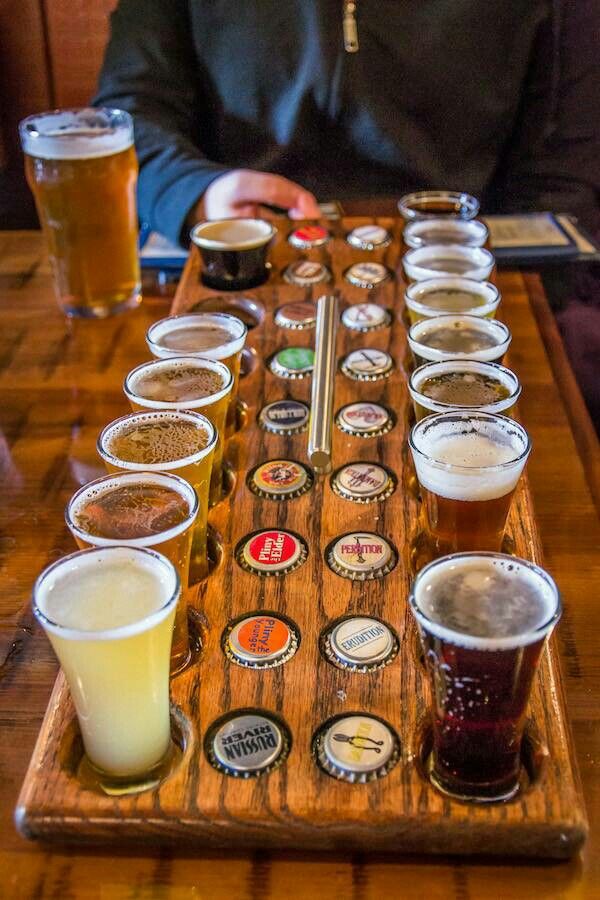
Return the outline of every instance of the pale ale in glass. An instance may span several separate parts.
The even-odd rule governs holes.
[[[548,574],[530,562],[512,556],[490,553],[469,553],[446,556],[429,564],[416,576],[409,602],[421,636],[425,662],[431,683],[433,746],[428,768],[432,783],[446,794],[465,800],[490,802],[510,799],[518,792],[522,766],[521,751],[527,706],[536,669],[545,641],[560,617],[561,609],[557,586]]]
[[[506,417],[480,412],[467,413],[448,412],[423,418],[410,430],[409,443],[422,493],[427,526],[435,546],[436,556],[455,551],[476,550],[500,550],[511,501],[531,448],[527,433],[518,423]]]
[[[239,381],[241,357],[248,329],[244,322],[232,314],[214,312],[208,313],[200,312],[186,315],[171,316],[154,323],[147,332],[146,340],[151,353],[158,358],[168,358],[182,356],[197,356],[218,360],[227,365],[233,377],[233,383],[227,413],[227,431],[234,431]]]
[[[27,179],[34,196],[40,221],[48,249],[59,304],[67,316],[104,317],[140,303],[140,272],[137,247],[138,231],[135,194],[138,168],[133,141],[133,124],[129,114],[119,110],[91,108],[53,111],[32,116],[21,122],[20,133]]]
[[[416,366],[431,362],[472,359],[482,362],[501,362],[511,342],[511,332],[505,324],[497,320],[465,314],[453,315],[448,314],[432,318],[424,318],[412,325],[408,334],[408,341]]]
[[[98,440],[97,450],[110,473],[126,470],[132,472],[165,472],[175,474],[189,482],[195,490],[198,498],[198,513],[193,532],[190,568],[190,583],[194,584],[208,575],[207,537],[208,498],[213,457],[217,439],[217,431],[206,417],[195,413],[171,410],[157,410],[130,414],[114,421],[105,427]]]
[[[436,317],[445,314],[465,314],[483,317],[494,318],[501,299],[498,289],[489,282],[456,277],[435,277],[424,281],[416,282],[407,286],[405,293],[405,303],[410,322],[414,323],[426,318]]]
[[[37,579],[33,594],[34,613],[49,637],[68,682],[78,718],[86,754],[93,767],[110,780],[130,782],[148,778],[163,761],[170,747],[169,667],[174,615],[179,595],[179,580],[173,565],[159,553],[141,548],[110,547],[80,551],[55,562]]]
[[[186,480],[172,474],[143,472],[124,472],[117,474],[104,476],[80,488],[69,501],[65,514],[66,522],[79,548],[116,546],[150,547],[166,556],[176,568],[181,582],[181,597],[176,610],[171,658],[171,675],[179,672],[186,664],[190,656],[187,616],[190,557],[193,528],[198,512],[198,502],[195,490]]]
[[[223,457],[225,442],[226,415],[234,379],[229,369],[221,362],[202,357],[180,356],[142,364],[128,374],[124,383],[124,390],[133,410],[153,409],[188,410],[200,412],[210,420],[215,427],[218,437],[213,460],[209,500],[211,506],[221,501],[223,489]]]
[[[441,244],[437,245],[429,245],[409,250],[404,256],[402,262],[406,278],[412,282],[418,282],[440,276],[455,276],[478,281],[485,281],[490,277],[495,263],[493,255],[483,247],[473,247],[456,244]]]

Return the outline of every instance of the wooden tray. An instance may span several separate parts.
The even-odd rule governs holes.
[[[118,800],[81,786],[75,775],[81,750],[65,680],[59,675],[15,813],[19,829],[29,837],[96,843],[170,843],[180,847],[279,847],[303,849],[510,855],[557,858],[571,856],[585,841],[587,825],[566,713],[555,644],[545,651],[533,691],[527,760],[531,783],[513,802],[479,807],[448,800],[433,789],[421,772],[428,690],[406,601],[412,574],[411,552],[419,530],[419,504],[409,486],[411,473],[406,442],[410,407],[404,367],[407,357],[406,334],[402,322],[401,221],[377,219],[396,236],[390,247],[371,253],[354,250],[343,239],[349,228],[374,220],[362,218],[328,223],[335,237],[325,248],[300,253],[285,241],[290,224],[284,220],[272,255],[274,271],[268,284],[246,294],[262,305],[265,318],[249,334],[251,372],[241,381],[241,395],[247,406],[245,426],[229,442],[227,455],[238,474],[231,495],[211,512],[211,522],[222,544],[222,559],[200,591],[198,604],[204,639],[200,657],[172,683],[172,698],[187,741],[181,763],[156,790]],[[290,501],[276,502],[254,496],[246,486],[245,473],[254,465],[277,456],[306,461],[307,434],[282,437],[264,432],[255,421],[264,403],[283,398],[310,400],[310,379],[289,381],[273,376],[262,361],[283,345],[311,345],[315,331],[288,331],[274,325],[272,313],[281,303],[317,296],[332,288],[322,284],[307,290],[281,282],[284,265],[300,256],[324,260],[330,267],[343,304],[372,299],[394,311],[393,326],[362,335],[339,326],[337,356],[363,345],[390,350],[397,368],[387,381],[356,383],[340,373],[336,376],[335,410],[356,399],[378,400],[394,410],[398,421],[390,434],[370,440],[349,436],[334,428],[333,467],[355,460],[381,461],[397,475],[398,488],[385,502],[360,505],[336,497],[326,476],[317,478],[311,492]],[[317,768],[310,751],[314,731],[331,716],[354,711],[376,714],[391,724],[401,740],[401,760],[385,778],[364,785],[338,782]],[[293,738],[288,761],[269,775],[243,781],[215,771],[204,754],[203,739],[210,724],[228,711],[250,707],[271,711],[285,721]],[[366,675],[338,670],[326,661],[319,650],[319,636],[329,621],[349,613],[373,614],[390,624],[400,637],[400,653],[388,667]],[[294,658],[279,668],[253,672],[228,662],[221,648],[221,636],[229,620],[256,610],[281,611],[299,626],[302,642]],[[391,541],[400,555],[395,569],[383,579],[359,584],[335,575],[324,562],[324,550],[334,537],[353,530],[375,531]],[[291,530],[306,538],[310,551],[305,565],[283,578],[262,578],[241,569],[233,559],[233,549],[244,535],[269,526]],[[526,478],[522,482],[507,525],[517,555],[543,562]],[[359,259],[382,259],[398,277],[370,292],[348,285],[341,273]],[[198,283],[199,261],[192,253],[173,307],[180,312],[215,294]]]

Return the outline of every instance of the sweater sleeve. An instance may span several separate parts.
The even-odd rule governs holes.
[[[202,135],[202,121],[210,120],[210,116],[202,116],[203,101],[200,70],[194,51],[186,0],[121,0],[111,17],[111,32],[93,104],[124,109],[133,114],[136,151],[140,167],[138,187],[138,209],[140,220],[176,243],[187,243],[184,225],[187,215],[212,181],[229,169],[208,159],[201,150],[202,145],[210,142],[210,135]]]
[[[553,0],[553,13],[541,26],[538,40],[533,49],[529,77],[523,93],[516,125],[505,155],[504,165],[498,170],[502,175],[495,187],[496,205],[507,210],[544,209],[559,212],[575,212],[593,229],[600,221],[600,59],[597,42],[600,25],[600,8],[596,0],[570,0],[566,3]]]

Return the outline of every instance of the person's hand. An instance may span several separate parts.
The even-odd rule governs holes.
[[[244,169],[239,169],[228,172],[214,180],[206,190],[197,209],[198,218],[210,219],[261,216],[260,207],[264,204],[285,209],[291,219],[312,219],[320,217],[320,212],[315,196],[295,183],[281,176]]]

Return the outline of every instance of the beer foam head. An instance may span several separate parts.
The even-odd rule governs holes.
[[[133,145],[133,127],[132,120],[128,113],[118,110],[88,108],[90,109],[58,110],[32,116],[20,122],[20,131],[21,141],[24,152],[32,156],[49,160],[67,160],[88,159],[112,155],[127,149]]]
[[[214,449],[217,441],[217,433],[212,423],[203,415],[190,412],[161,409],[130,414],[115,420],[104,428],[98,439],[97,450],[102,459],[110,465],[136,472],[173,470],[198,462]]]
[[[554,626],[560,615],[560,598],[554,581],[545,571],[528,561],[502,554],[473,552],[442,557],[423,568],[415,580],[410,599],[411,608],[421,628],[440,639],[460,646],[481,650],[513,649],[542,639]]]
[[[198,409],[217,402],[230,393],[233,385],[233,377],[227,366],[219,361],[200,356],[176,356],[145,363],[137,367],[127,375],[123,388],[126,395],[132,402],[148,408],[177,410]],[[168,394],[176,395],[178,399],[165,399]]]
[[[531,446],[527,433],[520,425],[508,418],[478,412],[473,414],[459,413],[445,413],[425,418],[411,429],[409,441],[419,482],[422,487],[446,499],[465,501],[481,501],[495,499],[504,496],[515,488],[528,456]]]
[[[272,239],[276,232],[275,227],[263,219],[242,218],[214,220],[198,224],[192,230],[190,236],[192,241],[201,248],[211,250],[232,251],[247,250],[263,246]]]
[[[170,613],[179,596],[179,578],[174,567],[164,556],[151,550],[121,546],[79,551],[63,558],[46,569],[37,580],[33,590],[34,611],[46,631],[69,640],[115,640],[129,637],[153,627]]]
[[[76,492],[69,502],[65,511],[65,519],[74,536],[89,544],[99,547],[113,546],[117,543],[122,546],[135,547],[149,547],[169,541],[187,529],[195,518],[198,510],[198,500],[195,490],[187,481],[173,474],[144,472],[125,472],[112,475],[103,476],[85,485]],[[152,527],[152,508],[145,507],[133,497],[128,507],[125,497],[121,509],[132,527],[139,521],[141,526],[139,537],[104,537],[89,530],[84,524],[90,519],[89,507],[102,498],[119,491],[125,491],[146,486],[154,486],[170,494],[177,493],[184,501],[188,512],[183,520],[166,530]],[[156,513],[164,515],[164,507]]]
[[[197,355],[219,360],[227,358],[241,351],[244,345],[247,333],[247,326],[238,317],[225,313],[196,313],[187,315],[171,316],[158,321],[149,328],[145,338],[152,355],[161,358],[177,356],[183,353],[188,356]]]

